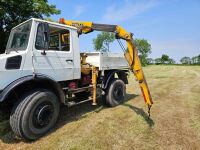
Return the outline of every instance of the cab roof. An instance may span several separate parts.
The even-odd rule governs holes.
[[[64,27],[65,27],[77,30],[77,28],[75,27],[70,26],[63,24],[55,22],[45,20],[34,18],[30,18],[32,19],[29,19],[21,23],[13,28],[13,29],[29,21],[31,21],[44,22],[50,24],[59,26]]]

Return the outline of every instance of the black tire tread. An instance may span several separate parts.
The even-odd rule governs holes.
[[[24,135],[23,132],[21,125],[21,121],[23,116],[24,110],[25,112],[26,107],[29,103],[31,101],[31,97],[33,97],[37,95],[38,93],[45,92],[51,92],[45,89],[35,89],[33,90],[32,90],[24,94],[20,99],[14,106],[10,116],[10,125],[13,131],[17,136],[27,139],[30,139]]]
[[[31,90],[33,91],[28,92],[21,97],[20,99],[15,105],[11,113],[10,120],[10,124],[13,131],[16,135],[22,137],[24,136],[21,129],[20,123],[22,115],[26,106],[31,98],[29,97],[31,97],[38,93],[40,91],[36,90]]]
[[[110,97],[110,90],[114,84],[114,83],[119,82],[122,84],[123,84],[123,85],[125,89],[125,84],[121,79],[115,78],[110,82],[110,83],[108,88],[106,92],[105,98],[106,104],[107,105],[110,107],[114,107],[120,104],[121,103],[116,104]]]

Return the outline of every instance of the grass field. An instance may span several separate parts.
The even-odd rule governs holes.
[[[151,117],[149,120],[147,113],[147,109],[145,105],[138,86],[132,75],[129,80],[130,83],[127,87],[127,101],[123,104],[114,108],[107,108],[100,105],[95,108],[89,104],[86,104],[68,109],[63,107],[61,115],[56,127],[50,134],[34,142],[29,143],[15,137],[10,129],[8,121],[2,116],[0,116],[0,149],[11,149],[9,150],[18,149],[69,149],[73,150],[78,149],[109,149],[123,149],[121,150],[130,149],[175,149],[173,150],[182,149],[200,149],[200,66],[149,66],[144,68],[145,73],[147,78],[154,102],[151,113]]]

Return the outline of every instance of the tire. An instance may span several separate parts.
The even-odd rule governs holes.
[[[13,131],[16,135],[23,138],[27,140],[35,140],[41,137],[47,133],[55,124],[58,118],[59,113],[60,109],[58,98],[55,95],[55,94],[50,91],[43,89],[38,89],[30,92],[24,95],[21,99],[14,107],[11,113],[10,120],[10,124]]]
[[[114,107],[124,102],[126,93],[126,88],[125,84],[122,80],[118,79],[113,79],[110,83],[107,89],[105,96],[106,104],[111,107]]]

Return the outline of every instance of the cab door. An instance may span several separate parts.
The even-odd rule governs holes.
[[[66,28],[63,28],[63,29],[58,32],[60,33],[57,33],[57,37],[59,38],[59,50],[55,52],[60,60],[60,62],[62,66],[62,79],[65,80],[70,80],[74,79],[74,52],[72,48],[72,41],[71,30]],[[51,43],[51,40],[50,41]]]
[[[61,45],[60,36],[62,32],[64,32],[68,31],[67,29],[63,28],[56,24],[48,24],[49,26],[49,40],[48,47],[45,47],[44,34],[44,28],[42,24],[43,23],[38,23],[36,36],[35,45],[33,49],[33,65],[36,73],[46,75],[52,78],[57,81],[72,80],[73,78],[73,61],[67,61],[73,59],[73,51],[70,51],[66,53],[65,51],[61,51]]]

